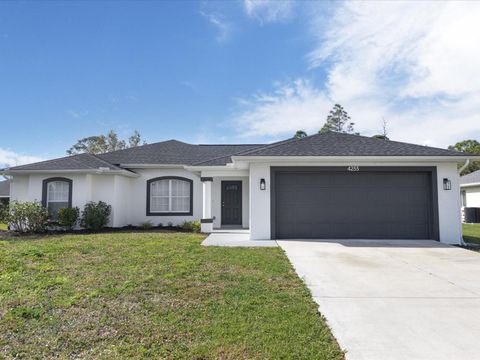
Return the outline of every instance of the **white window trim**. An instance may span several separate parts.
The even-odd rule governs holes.
[[[150,182],[150,199],[149,212],[153,214],[183,214],[192,212],[191,206],[191,202],[190,200],[192,196],[191,191],[191,187],[190,183],[186,180],[171,178],[173,179],[161,179],[154,181]],[[173,196],[172,193],[172,184],[173,180],[182,181],[187,183],[189,188],[190,194],[186,196],[177,196],[179,195]],[[152,188],[155,183],[161,181],[168,181],[168,195],[152,195]],[[158,211],[152,210],[152,200],[156,198],[168,198],[168,210],[164,211]],[[173,199],[176,198],[188,199],[188,203],[189,209],[185,210],[179,210],[175,211],[171,208],[173,208]]]

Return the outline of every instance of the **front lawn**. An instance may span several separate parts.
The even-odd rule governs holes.
[[[463,236],[464,240],[468,243],[472,243],[479,244],[480,246],[480,224],[464,224],[462,225],[463,231]]]
[[[205,236],[195,234],[156,232],[88,235],[61,235],[19,240],[0,237],[0,358],[80,358],[97,359],[134,358],[237,359],[241,358],[274,359],[282,358],[343,359],[343,355],[321,316],[306,287],[296,275],[280,248],[207,248],[199,245]]]

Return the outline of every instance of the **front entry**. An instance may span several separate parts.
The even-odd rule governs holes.
[[[242,225],[242,181],[222,181],[221,184],[222,191],[221,194],[221,225]]]

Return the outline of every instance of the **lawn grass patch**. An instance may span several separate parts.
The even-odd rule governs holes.
[[[472,243],[480,245],[480,224],[462,224],[463,236],[464,240],[468,243]]]
[[[25,239],[0,239],[0,358],[93,358],[97,359],[136,358],[236,359],[247,358],[343,359],[343,355],[321,316],[307,288],[297,276],[280,248],[225,248],[200,246],[204,236],[197,234],[150,232],[137,232],[88,235],[56,235]]]
[[[0,221],[0,230],[4,230],[4,231],[8,230],[8,225],[4,223],[1,223]]]

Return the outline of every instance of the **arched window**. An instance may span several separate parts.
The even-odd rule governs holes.
[[[57,220],[57,215],[58,209],[63,208],[68,208],[72,207],[72,180],[65,178],[54,177],[54,178],[44,179],[43,184],[42,203],[49,211],[50,216],[52,220]]]
[[[147,181],[147,216],[158,216],[167,215],[171,216],[180,215],[192,215],[193,199],[193,181],[190,179],[179,177],[159,177]]]

